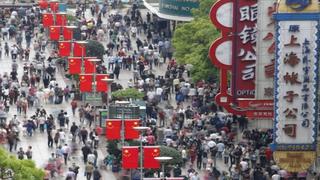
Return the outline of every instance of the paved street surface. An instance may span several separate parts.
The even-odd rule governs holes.
[[[37,166],[41,168],[45,167],[51,154],[51,153],[55,153],[55,148],[48,148],[47,143],[47,137],[46,133],[40,133],[38,129],[32,137],[26,136],[21,136],[21,141],[19,142],[18,147],[22,147],[25,149],[29,146],[33,146],[33,156],[32,158],[35,162]],[[42,103],[42,106],[46,109],[48,114],[56,115],[61,110],[67,111],[70,116],[71,122],[69,123],[75,122],[79,125],[79,118],[77,112],[75,117],[71,115],[72,113],[70,104],[64,101],[63,103],[58,105],[52,104],[48,104]],[[80,166],[80,170],[78,180],[82,180],[86,179],[84,175],[84,164],[82,159],[81,146],[78,146],[78,150],[72,154],[69,161],[67,166],[63,165],[64,172],[60,176],[54,179],[60,179],[62,180],[64,175],[67,171],[67,169],[73,162]],[[11,56],[2,56],[2,58],[0,61],[0,73],[2,76],[5,72],[10,73],[12,64]],[[125,87],[127,87],[127,83],[133,76],[133,71],[121,70],[120,80],[115,81]],[[105,147],[106,143],[104,137],[100,137],[100,144],[98,150],[98,165],[106,155],[106,149]],[[71,83],[68,79],[64,78],[61,73],[62,71],[58,70],[56,74],[57,81],[60,87],[65,87],[66,85]],[[102,180],[115,180],[116,176],[109,170],[101,170],[103,176]],[[166,64],[161,67],[156,67],[153,71],[155,75],[164,75],[166,68]],[[12,105],[8,114],[8,121],[12,118],[14,114],[17,114],[16,107],[15,105]],[[23,73],[23,64],[25,63],[18,60],[18,66],[19,64],[18,74],[20,80]],[[219,158],[217,161],[217,166],[219,170],[226,170],[228,169]],[[36,109],[35,107],[29,109],[27,116],[33,115]],[[30,55],[30,61],[35,57],[35,53],[32,49]],[[142,17],[145,17],[147,10],[143,8],[142,13]],[[10,47],[15,43],[12,39],[8,41]],[[67,144],[71,144],[70,134],[68,134]],[[132,41],[133,48],[136,49],[136,44],[134,38]],[[127,9],[125,8],[120,11],[122,14],[126,13]],[[86,12],[86,17],[90,17],[89,11]],[[45,53],[49,55],[50,46]],[[202,178],[204,173],[200,169],[200,174]],[[18,115],[18,119],[23,119],[23,116]],[[111,13],[115,13],[117,11],[112,9]],[[2,48],[5,42],[2,42]],[[139,38],[143,39],[146,37],[141,37]],[[172,102],[172,106],[176,104]],[[183,174],[186,174],[185,169]],[[107,19],[103,19],[104,22]],[[30,47],[33,47],[32,43]],[[5,148],[9,148],[6,145]],[[102,43],[105,45],[107,43]]]

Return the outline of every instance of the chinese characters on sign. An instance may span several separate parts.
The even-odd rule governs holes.
[[[305,144],[312,144],[316,141],[314,137],[315,133],[314,130],[316,118],[316,101],[317,84],[316,80],[318,71],[316,65],[317,64],[316,53],[317,45],[315,40],[315,36],[317,23],[308,21],[279,21],[277,30],[279,34],[279,40],[277,43],[276,76],[275,89],[275,103],[276,143],[281,146]]]
[[[233,61],[233,74],[235,78],[233,78],[233,95],[237,98],[253,98],[255,93],[255,80],[256,62],[257,58],[256,53],[256,47],[255,49],[257,38],[256,39],[257,31],[257,27],[258,7],[256,1],[251,1],[239,0],[238,5],[239,9],[235,9],[234,14],[236,15],[234,21],[234,25],[237,36],[235,36],[235,49]]]

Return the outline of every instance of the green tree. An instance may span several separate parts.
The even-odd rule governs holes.
[[[104,47],[101,43],[97,41],[89,40],[87,44],[86,45],[86,50],[87,56],[92,57],[98,57],[96,58],[102,59],[105,52],[105,48]]]
[[[13,179],[18,180],[40,180],[44,178],[44,171],[35,167],[35,163],[33,161],[29,160],[19,160],[15,157],[6,152],[3,148],[0,148],[0,179],[4,179],[6,177],[5,172],[9,170],[13,170]]]
[[[203,79],[207,80],[213,78],[217,78],[217,70],[212,64],[209,58],[208,54],[209,48],[212,43],[220,34],[218,30],[214,28],[209,18],[210,9],[215,1],[209,0],[200,0],[200,5],[198,9],[193,9],[193,15],[194,19],[190,22],[178,25],[174,33],[172,42],[175,49],[174,55],[176,59],[179,64],[191,64],[193,67],[191,71],[192,80],[197,81]]]
[[[112,98],[115,100],[129,100],[130,98],[134,100],[140,100],[144,97],[144,93],[138,91],[137,89],[133,88],[126,88],[128,89],[117,90],[119,91],[112,92]]]

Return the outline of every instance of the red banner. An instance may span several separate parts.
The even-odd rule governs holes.
[[[138,168],[139,156],[139,147],[137,146],[124,146],[122,149],[122,167],[125,169],[134,169]]]
[[[144,153],[143,155],[144,159],[143,164],[144,168],[154,169],[158,169],[160,168],[160,164],[158,160],[155,159],[155,157],[159,157],[160,155],[160,147],[156,146],[146,146],[142,148]]]
[[[49,29],[49,34],[50,40],[57,41],[59,40],[60,36],[60,26],[51,26]]]
[[[71,48],[71,42],[65,41],[60,41],[59,44],[59,56],[62,57],[70,56]]]
[[[63,34],[64,40],[72,40],[73,38],[73,29],[72,28],[64,27],[63,28]]]
[[[138,119],[126,119],[125,122],[125,139],[138,139],[139,137],[139,131],[138,131],[132,128],[139,126],[139,125],[140,120]]]
[[[70,74],[80,74],[81,72],[81,66],[82,62],[81,58],[74,57],[70,57],[69,59],[68,57],[69,73]]]
[[[122,124],[121,120],[115,119],[109,119],[111,120],[106,120],[106,139],[111,140],[117,140],[121,138],[121,122]]]
[[[86,48],[85,44],[81,44],[76,42],[74,43],[74,47],[73,56],[76,57],[83,57],[81,56],[85,57],[86,55]]]
[[[67,15],[64,13],[59,13],[57,14],[56,15],[56,24],[54,25],[61,26],[66,26],[67,24]]]
[[[54,21],[53,14],[49,13],[43,13],[42,16],[42,21],[43,27],[48,27],[54,25]]]
[[[95,73],[96,69],[95,65],[96,67],[96,62],[92,62],[88,61],[91,59],[86,57],[84,61],[85,73],[92,74],[90,73]]]
[[[52,12],[57,12],[59,9],[59,2],[49,2],[50,8]]]
[[[108,79],[108,75],[106,74],[97,74],[96,77],[96,88],[97,92],[107,92],[108,90],[108,84],[107,82],[102,80],[103,79]]]
[[[41,10],[42,9],[47,9],[49,4],[46,0],[40,0],[38,3],[38,4]]]
[[[80,75],[79,79],[80,83],[80,92],[92,92],[92,79],[93,81],[92,75],[90,75],[84,74],[86,75]]]
[[[234,9],[233,28],[234,26],[233,33],[235,35],[233,39],[234,49],[233,47],[232,58],[232,95],[236,98],[255,98],[255,82],[256,74],[255,76],[256,62],[257,61],[255,47],[256,46],[257,22],[258,13],[256,0],[249,1],[245,0],[239,0],[235,2]]]

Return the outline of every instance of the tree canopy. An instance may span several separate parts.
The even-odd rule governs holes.
[[[178,63],[183,64],[192,64],[193,66],[191,73],[193,80],[196,81],[203,79],[208,80],[217,77],[217,69],[212,65],[208,55],[209,48],[212,43],[220,34],[218,30],[214,28],[210,20],[209,15],[210,10],[212,6],[215,1],[209,0],[200,0],[200,4],[199,8],[192,11],[194,19],[191,22],[179,24],[176,29],[174,33],[173,40],[173,45],[175,49],[174,55]]]
[[[5,173],[9,169],[13,171],[14,177],[13,175],[13,179],[18,180],[40,180],[44,178],[44,171],[35,167],[35,163],[33,161],[29,160],[19,160],[15,157],[11,155],[2,148],[0,148],[0,179],[4,178],[6,176]]]

